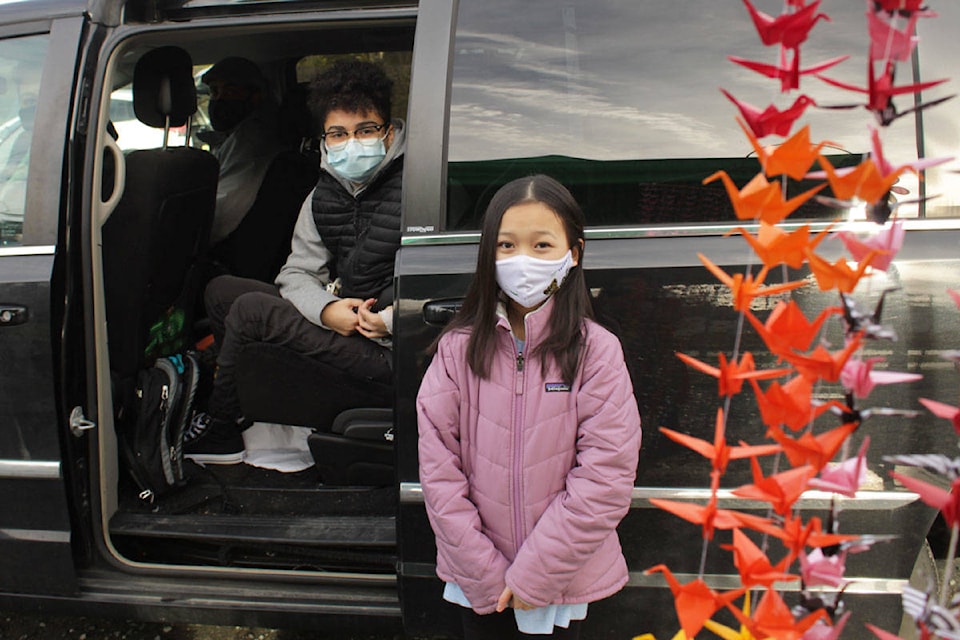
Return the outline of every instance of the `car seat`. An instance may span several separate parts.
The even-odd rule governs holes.
[[[190,315],[199,294],[195,265],[207,246],[214,210],[219,169],[217,160],[208,152],[188,147],[167,148],[167,138],[170,128],[187,124],[196,110],[196,92],[189,53],[177,47],[165,46],[144,53],[135,66],[133,82],[133,103],[137,118],[148,126],[165,128],[162,148],[132,151],[125,156],[125,178],[122,195],[116,207],[103,226],[103,263],[110,362],[113,375],[129,380],[154,357],[162,354],[164,347],[151,343],[150,328],[171,319],[171,314],[180,309],[180,327],[190,327]]]
[[[212,250],[213,258],[234,275],[272,283],[289,254],[294,227],[303,201],[317,182],[319,171],[319,159],[317,154],[289,150],[281,152],[272,160],[259,189],[253,204],[237,228]]]
[[[280,345],[264,343],[253,343],[243,346],[236,369],[237,389],[243,415],[247,420],[310,427],[316,431],[308,437],[308,443],[324,483],[330,485],[384,486],[394,481],[394,458],[392,438],[394,392],[392,385],[351,375]]]

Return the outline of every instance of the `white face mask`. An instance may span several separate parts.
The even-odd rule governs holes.
[[[365,182],[375,171],[385,156],[386,152],[385,145],[382,139],[377,140],[373,145],[362,144],[353,137],[341,148],[333,150],[327,149],[327,160],[332,169],[348,180],[359,183]]]
[[[559,288],[574,265],[572,253],[569,249],[560,260],[546,260],[536,258],[523,254],[496,261],[496,275],[497,283],[507,296],[525,308],[532,308],[540,305]]]

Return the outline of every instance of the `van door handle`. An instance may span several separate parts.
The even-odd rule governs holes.
[[[444,326],[450,321],[463,305],[463,298],[452,299],[428,302],[424,305],[422,314],[426,324],[434,326]]]
[[[0,304],[0,326],[10,326],[22,324],[26,322],[28,318],[28,312],[27,307],[19,305]]]

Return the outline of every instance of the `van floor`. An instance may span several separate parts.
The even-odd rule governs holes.
[[[151,503],[140,499],[136,487],[124,473],[120,481],[120,511],[135,513],[265,515],[278,516],[315,515],[320,516],[343,515],[395,515],[397,507],[396,491],[391,487],[345,486],[324,486],[316,467],[293,473],[286,473],[255,467],[245,464],[199,466],[187,460],[185,464],[186,484],[161,496]]]
[[[125,476],[121,477],[119,510],[110,520],[109,531],[115,546],[124,556],[141,562],[278,569],[301,569],[392,572],[395,562],[397,495],[394,487],[335,487],[323,485],[315,468],[296,473],[282,473],[241,464],[201,467],[188,462],[185,468],[188,478],[185,486],[161,496],[151,503],[138,499],[136,486]]]

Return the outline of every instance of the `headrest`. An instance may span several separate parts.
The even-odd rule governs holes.
[[[194,83],[192,61],[186,50],[173,46],[165,46],[150,51],[143,55],[135,65],[132,92],[134,111],[140,121],[152,127],[164,127],[167,115],[172,127],[184,125],[196,109],[196,88]]]

